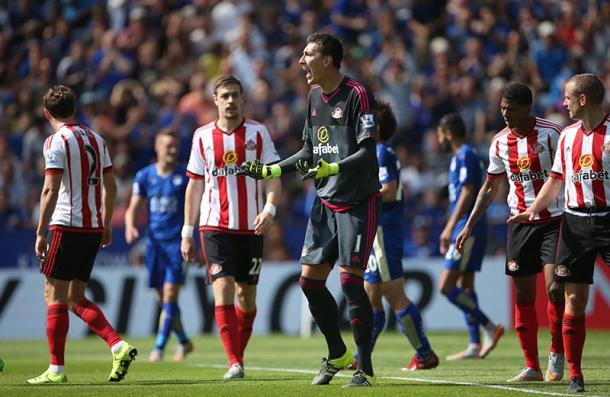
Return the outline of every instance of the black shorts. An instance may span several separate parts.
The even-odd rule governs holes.
[[[592,284],[596,257],[600,255],[606,263],[610,263],[610,216],[593,216],[589,215],[581,216],[575,215],[565,212],[560,233],[560,240],[556,259],[555,280],[562,282]]]
[[[103,234],[100,232],[86,233],[74,231],[68,231],[55,229],[50,232],[47,260],[40,263],[40,272],[46,276],[61,280],[69,281],[76,279],[88,283],[95,259],[101,243]]]
[[[381,205],[381,195],[375,194],[367,200],[355,205],[345,212],[335,212],[323,204],[318,197],[314,200],[307,228],[300,260],[301,264],[309,264],[314,265],[328,262],[332,267],[338,258],[341,266],[355,267],[362,269],[366,269],[368,261],[378,224],[378,216]]]
[[[533,224],[519,223],[511,223],[508,227],[507,254],[506,259],[505,274],[514,277],[521,277],[533,275],[541,272],[545,264],[554,264],[561,221],[561,219],[546,222]]]
[[[234,234],[225,232],[205,230],[207,231],[200,231],[200,236],[203,253],[204,263],[206,267],[208,275],[208,282],[212,282],[220,277],[233,276],[236,282],[243,282],[249,285],[257,285],[262,264],[263,244],[263,236],[259,236],[247,234]]]

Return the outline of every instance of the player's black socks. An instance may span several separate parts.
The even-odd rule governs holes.
[[[358,351],[358,369],[363,371],[367,374],[373,376],[373,371],[371,359],[372,341],[372,328],[373,320],[372,307],[363,286],[364,279],[348,272],[341,272],[340,277],[341,287],[348,303],[350,321],[354,338]]]
[[[303,277],[300,277],[299,282],[303,292],[308,301],[310,311],[322,333],[325,336],[328,348],[328,359],[333,359],[341,357],[346,351],[346,347],[343,341],[340,333],[338,317],[338,309],[335,299],[325,285],[326,280],[314,280]]]

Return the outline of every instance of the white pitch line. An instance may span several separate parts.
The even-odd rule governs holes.
[[[509,386],[484,384],[473,382],[451,381],[442,380],[411,377],[387,376],[380,376],[376,378],[382,379],[420,382],[425,383],[469,386],[517,392],[528,394],[533,394],[551,396],[573,396],[573,394],[562,393],[558,392],[553,392]],[[318,370],[297,369],[266,367],[247,366],[247,371],[263,371],[288,373],[317,374]],[[215,365],[189,364],[190,367],[209,368],[226,368],[226,365]],[[351,375],[337,373],[336,377],[351,378]],[[587,393],[586,397],[604,397],[597,395],[592,395]]]

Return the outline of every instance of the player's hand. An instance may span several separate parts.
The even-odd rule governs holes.
[[[450,245],[451,241],[451,237],[453,233],[453,228],[448,227],[446,226],[443,230],[440,236],[439,240],[440,244],[439,248],[442,255],[445,255]]]
[[[112,228],[110,227],[105,227],[104,230],[101,243],[101,247],[104,248],[110,246],[112,242]]]
[[[508,218],[507,223],[520,223],[524,222],[533,221],[535,220],[536,212],[534,212],[529,208],[528,207],[525,211],[519,214],[513,215]]]
[[[38,259],[43,262],[46,261],[47,257],[47,251],[48,247],[46,237],[44,236],[37,236],[35,244],[35,254]]]
[[[296,164],[295,165],[296,170],[302,175],[308,174],[310,167],[309,161],[305,160],[297,160]]]
[[[320,159],[316,167],[309,169],[307,173],[305,173],[300,179],[305,180],[311,178],[317,179],[330,176],[335,175],[339,173],[339,166],[337,162],[329,163],[324,160],[325,159]]]
[[[273,165],[269,166],[262,163],[257,159],[252,161],[248,161],[244,162],[241,166],[241,170],[237,172],[237,175],[244,175],[260,180],[265,179],[269,179],[281,176],[281,168],[277,165]]]
[[[255,235],[262,235],[266,232],[273,222],[274,218],[268,211],[263,211],[257,215],[254,221],[254,227]]]
[[[195,250],[195,243],[193,238],[191,237],[187,237],[189,238],[182,238],[181,245],[181,250],[182,258],[186,261],[196,261]]]
[[[139,237],[139,232],[137,228],[129,226],[130,227],[126,227],[125,232],[125,239],[128,244],[131,244],[136,241]]]
[[[458,252],[463,256],[464,254],[464,245],[467,240],[471,235],[471,231],[470,227],[466,226],[465,226],[456,238],[455,247]]]

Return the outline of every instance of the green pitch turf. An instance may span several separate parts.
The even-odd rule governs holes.
[[[226,360],[218,336],[207,336],[194,339],[195,351],[184,362],[176,363],[171,361],[174,344],[168,346],[168,359],[160,363],[148,363],[148,354],[153,344],[153,338],[128,340],[138,347],[140,354],[131,367],[125,381],[112,385],[106,381],[111,367],[111,356],[103,342],[95,338],[68,341],[66,355],[67,384],[47,386],[30,386],[25,384],[26,379],[39,375],[47,368],[48,354],[45,341],[0,341],[0,356],[5,362],[4,372],[0,373],[0,397],[19,396],[186,396],[246,397],[291,396],[327,396],[354,395],[387,397],[402,396],[517,396],[538,395],[558,396],[565,395],[567,380],[556,383],[539,382],[523,384],[507,384],[505,380],[515,375],[524,365],[515,335],[510,332],[502,338],[497,348],[486,359],[457,362],[446,362],[444,357],[465,347],[467,339],[466,333],[435,333],[430,335],[431,343],[441,359],[440,367],[430,371],[404,372],[399,368],[406,366],[413,353],[402,334],[387,331],[380,338],[373,357],[377,380],[376,387],[364,390],[340,389],[349,378],[351,371],[341,371],[329,386],[313,386],[309,384],[325,351],[323,339],[318,335],[306,340],[293,336],[276,335],[252,338],[246,356],[246,379],[227,382],[221,379],[226,369]],[[583,364],[586,381],[586,396],[610,396],[610,333],[589,331],[587,335]],[[541,330],[541,367],[546,370],[546,356],[549,343],[548,330]],[[351,341],[351,335],[345,334],[345,341]]]

